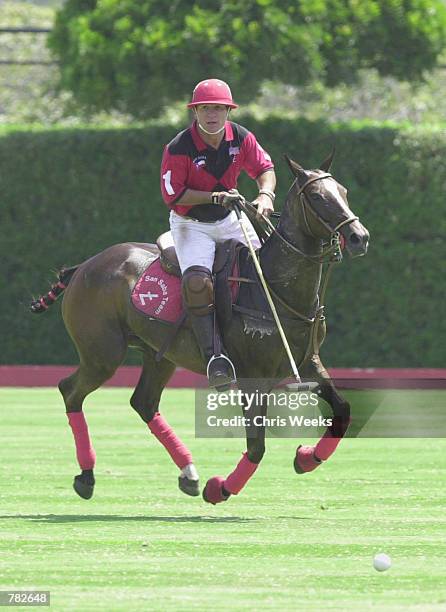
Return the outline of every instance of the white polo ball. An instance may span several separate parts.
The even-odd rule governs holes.
[[[388,570],[391,566],[391,559],[387,554],[383,553],[376,554],[373,560],[373,565],[376,570],[380,572],[382,572]]]

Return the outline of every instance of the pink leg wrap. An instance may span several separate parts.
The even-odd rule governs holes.
[[[84,414],[81,410],[80,412],[71,412],[67,413],[67,417],[72,430],[75,442],[77,459],[80,467],[83,470],[94,469],[96,458],[96,454],[92,446]]]
[[[323,461],[327,460],[335,451],[340,441],[347,430],[350,423],[350,419],[344,425],[344,427],[338,432],[344,434],[340,437],[334,437],[329,429],[327,430],[324,435],[315,446],[314,453],[317,458]]]
[[[330,433],[326,433],[320,440],[315,447],[314,452],[317,458],[323,461],[327,460],[335,451],[339,443],[342,438],[337,438],[331,437]]]
[[[248,458],[246,452],[245,452],[235,469],[227,478],[224,483],[225,490],[233,494],[238,494],[255,472],[259,464],[252,463]]]
[[[317,461],[314,457],[314,446],[304,446],[300,445],[297,450],[296,458],[299,469],[295,469],[300,473],[304,472],[306,473],[312,471],[321,465],[321,461]]]
[[[193,462],[192,455],[188,449],[171,428],[159,412],[157,412],[148,424],[149,429],[167,450],[175,464],[181,469]]]

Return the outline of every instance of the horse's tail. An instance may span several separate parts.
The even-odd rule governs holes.
[[[32,300],[30,307],[31,312],[37,314],[44,312],[56,301],[60,294],[62,294],[68,285],[74,273],[79,266],[78,265],[67,268],[62,268],[57,274],[58,282],[53,284],[48,292],[44,296],[40,296],[37,300]]]

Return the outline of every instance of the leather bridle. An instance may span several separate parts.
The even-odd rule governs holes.
[[[314,334],[317,330],[319,322],[323,320],[324,302],[325,294],[333,264],[340,263],[342,259],[342,254],[339,229],[346,225],[360,218],[352,215],[338,224],[332,229],[325,220],[316,213],[308,202],[308,197],[305,193],[305,189],[314,182],[328,178],[334,178],[329,172],[308,179],[303,185],[298,188],[297,195],[302,206],[303,218],[309,233],[312,237],[317,239],[309,225],[306,213],[307,207],[316,218],[330,233],[330,238],[327,246],[317,255],[308,254],[297,247],[281,234],[267,217],[263,218],[273,233],[286,245],[287,249],[298,254],[317,265],[328,264],[320,289],[318,299],[315,316],[309,317],[299,312],[288,304],[272,289],[271,284],[281,281],[273,279],[267,279],[269,289],[274,298],[281,303],[283,307],[301,320],[312,325],[312,345],[315,340]],[[256,212],[255,206],[245,200],[243,206],[250,208],[252,212]],[[289,190],[291,191],[297,185],[297,177]],[[279,216],[276,212],[272,214]]]
[[[318,222],[325,227],[330,234],[330,238],[327,244],[318,255],[309,254],[299,248],[282,235],[267,217],[262,218],[271,231],[270,235],[274,234],[286,245],[288,249],[313,262],[317,265],[332,261],[334,256],[338,262],[342,260],[339,229],[348,224],[358,219],[358,217],[353,215],[337,224],[335,228],[331,228],[325,220],[316,213],[308,202],[308,197],[305,193],[306,187],[312,183],[327,178],[335,178],[329,173],[325,173],[308,179],[298,190],[297,195],[302,206],[302,215],[309,234],[314,238],[318,238],[312,231],[309,225],[306,210],[309,209],[316,218]],[[257,212],[255,207],[249,202],[245,200],[240,204],[254,214]],[[296,186],[297,177],[291,186],[290,191]],[[271,213],[275,218],[280,217],[280,213]]]
[[[309,225],[307,215],[307,209],[309,209],[319,223],[325,227],[330,233],[332,238],[338,232],[341,227],[359,219],[359,217],[352,215],[338,224],[335,228],[331,228],[328,224],[309,204],[308,197],[305,193],[305,190],[307,186],[317,181],[327,178],[331,178],[335,180],[333,176],[329,173],[325,173],[308,179],[298,190],[296,195],[299,196],[302,207],[303,218],[307,229],[310,235],[316,238]],[[292,187],[292,189],[297,181],[297,177]]]

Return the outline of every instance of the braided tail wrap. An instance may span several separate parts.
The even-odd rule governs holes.
[[[58,282],[51,285],[50,290],[45,295],[41,296],[36,300],[32,300],[30,307],[31,312],[35,314],[39,314],[46,311],[57,299],[63,292],[68,285],[75,271],[77,270],[78,266],[73,266],[69,268],[63,268],[57,273]]]

